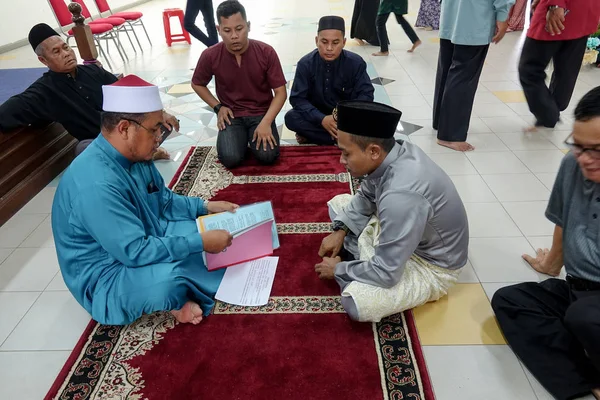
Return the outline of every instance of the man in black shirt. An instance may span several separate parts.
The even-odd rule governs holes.
[[[49,68],[47,72],[22,93],[12,97],[0,106],[0,132],[6,132],[21,127],[39,123],[56,121],[62,124],[67,131],[80,142],[76,150],[77,155],[94,139],[99,135],[102,105],[102,86],[111,84],[117,81],[117,77],[96,64],[84,65],[77,65],[77,60],[74,52],[54,30],[45,24],[38,24],[32,28],[29,34],[29,41],[41,62]],[[180,129],[177,120],[165,112],[165,121],[169,128]],[[154,159],[162,159],[170,157],[164,149],[159,149]]]
[[[365,61],[357,54],[343,50],[346,42],[345,36],[345,24],[343,18],[336,16],[326,16],[319,19],[318,32],[316,39],[317,49],[301,58],[298,62],[294,80],[290,95],[290,103],[293,108],[285,114],[285,123],[288,128],[296,133],[296,138],[299,143],[312,143],[322,145],[334,145],[337,135],[337,125],[333,115],[333,111],[340,100],[353,100],[374,101],[374,88],[367,73]]]

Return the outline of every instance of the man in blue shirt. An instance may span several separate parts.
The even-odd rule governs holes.
[[[196,324],[209,313],[214,304],[213,299],[224,271],[208,272],[203,262],[202,251],[218,253],[230,245],[232,238],[228,231],[214,230],[199,234],[195,221],[197,216],[212,212],[234,211],[238,205],[226,202],[208,202],[201,199],[177,195],[167,188],[151,159],[159,144],[164,118],[158,88],[132,74],[115,83],[103,86],[102,132],[67,169],[57,189],[52,210],[52,227],[60,267],[66,285],[79,303],[100,323],[118,325],[131,323],[142,315],[158,311],[171,311],[178,321]]]
[[[490,43],[499,43],[504,36],[508,27],[507,21],[509,12],[516,0],[451,0],[442,2],[440,25],[440,48],[434,96],[433,119],[433,128],[437,130],[438,144],[459,151],[468,151],[475,149],[466,141],[473,104],[479,80]]]
[[[285,123],[288,128],[296,133],[296,137],[299,143],[310,143],[324,145],[333,145],[337,137],[337,125],[332,115],[334,109],[339,101],[346,100],[353,100],[374,101],[374,89],[366,70],[366,64],[360,56],[354,53],[343,50],[346,41],[345,36],[345,23],[342,17],[335,16],[328,16],[320,18],[316,40],[317,48],[302,58],[298,62],[294,80],[290,95],[290,103],[293,108],[285,114]]]

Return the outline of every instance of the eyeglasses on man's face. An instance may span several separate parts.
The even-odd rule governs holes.
[[[571,134],[563,143],[576,157],[580,157],[583,153],[587,153],[590,157],[596,160],[600,160],[600,144],[588,147],[579,144],[574,142]]]
[[[162,124],[157,127],[153,129],[149,129],[139,122],[135,120],[131,119],[123,118],[125,120],[132,122],[141,127],[151,134],[157,139],[159,139],[163,137]]]

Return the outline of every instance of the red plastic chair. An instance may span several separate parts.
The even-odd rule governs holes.
[[[163,22],[165,34],[166,42],[170,48],[173,42],[181,42],[186,41],[191,45],[191,39],[189,34],[184,28],[184,13],[182,9],[176,8],[171,8],[163,10]],[[181,34],[174,34],[171,32],[170,19],[172,17],[178,17],[180,24],[182,32]]]
[[[72,0],[80,5],[82,9],[81,15],[86,19],[90,19],[87,25],[91,25],[99,23],[107,23],[113,25],[114,30],[116,35],[116,40],[118,44],[117,49],[124,63],[126,57],[128,61],[129,59],[125,50],[120,40],[119,35],[119,31],[124,31],[127,35],[134,52],[137,52],[130,37],[128,33],[125,29],[125,19],[118,17],[111,16],[106,18],[101,18],[93,19],[89,10],[83,0]],[[123,54],[125,57],[124,59]]]
[[[61,32],[66,38],[67,44],[69,44],[70,39],[73,38],[73,31],[69,28],[73,25],[72,16],[63,0],[47,0],[59,25]],[[103,40],[108,44],[108,40],[112,40],[115,45],[118,49],[118,45],[115,39],[116,35],[113,25],[109,23],[95,23],[89,25],[93,35],[94,40],[102,56],[111,70],[112,67],[103,47],[101,46],[100,41]],[[69,31],[65,31],[66,27],[68,27]]]
[[[107,0],[94,0],[100,14],[101,15],[107,11],[111,16],[117,17],[124,18],[129,29],[125,29],[132,31],[137,42],[139,47],[141,48],[141,45],[134,28],[136,26],[141,26],[151,46],[152,43],[147,32],[142,20],[141,19],[143,15],[141,12],[135,11],[125,11],[121,12],[113,13],[109,5]]]

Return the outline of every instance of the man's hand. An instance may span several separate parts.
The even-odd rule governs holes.
[[[219,130],[223,130],[226,128],[226,124],[231,126],[231,120],[234,119],[234,115],[231,109],[227,107],[223,106],[219,109],[218,116],[218,126]]]
[[[232,203],[224,201],[209,201],[207,205],[207,209],[209,213],[231,212],[235,212],[239,207],[239,205]]]
[[[323,127],[333,138],[337,140],[337,123],[335,120],[332,115],[327,115],[329,116],[324,117],[321,123]]]
[[[179,132],[180,127],[179,122],[176,117],[166,112],[163,112],[163,117],[165,124],[169,127],[171,131],[174,129]]]
[[[275,138],[272,133],[271,124],[264,124],[261,122],[257,127],[254,132],[252,142],[256,142],[256,151],[262,146],[263,150],[266,151],[268,145],[270,149],[274,149],[277,145]]]
[[[537,249],[535,258],[529,255],[523,253],[522,257],[535,271],[551,276],[555,277],[559,275],[563,265],[553,265],[552,261],[549,256],[550,250],[548,249]]]
[[[217,253],[221,252],[231,245],[233,237],[228,231],[224,230],[211,230],[201,233],[201,236],[203,241],[204,251],[210,253]]]
[[[492,39],[493,44],[497,44],[502,40],[505,35],[508,28],[508,22],[506,21],[502,22],[500,21],[496,21],[496,33],[494,37]]]
[[[323,239],[318,253],[320,257],[324,257],[328,255],[331,257],[337,257],[340,251],[341,251],[346,234],[343,230],[339,230],[332,233]]]
[[[335,274],[335,267],[340,261],[341,263],[341,258],[339,257],[332,258],[328,257],[324,257],[322,262],[315,265],[315,269],[320,279],[333,279]]]
[[[168,160],[170,159],[170,155],[167,150],[162,147],[159,147],[155,153],[153,154],[152,158],[154,161],[163,160]]]
[[[552,36],[556,35],[560,35],[565,28],[564,24],[565,18],[565,9],[560,7],[553,9],[548,11],[546,15],[546,29]]]

